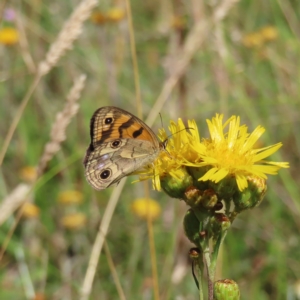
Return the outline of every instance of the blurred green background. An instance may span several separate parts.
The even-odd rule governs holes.
[[[221,1],[135,0],[131,4],[141,89],[143,113],[146,117],[157,98],[177,59],[176,55],[197,20],[204,20],[208,25],[203,41],[186,70],[160,112],[165,128],[171,119],[196,119],[202,138],[208,135],[206,120],[221,112],[227,117],[238,114],[251,131],[259,125],[266,128],[261,147],[281,142],[283,146],[273,160],[290,162],[291,167],[268,179],[268,191],[264,201],[259,207],[241,214],[234,222],[225,242],[219,262],[218,278],[231,278],[239,284],[243,299],[300,299],[299,182],[300,112],[300,1],[294,0],[238,1],[217,26],[210,19]],[[37,299],[77,299],[100,221],[113,188],[96,193],[85,181],[82,162],[89,140],[89,120],[95,110],[101,106],[114,105],[136,113],[134,76],[124,1],[100,1],[92,16],[85,22],[83,31],[73,47],[39,83],[22,115],[3,162],[0,179],[0,194],[2,200],[21,182],[30,182],[49,136],[56,114],[63,109],[66,97],[75,78],[82,73],[87,75],[86,84],[79,102],[79,111],[68,127],[62,148],[48,164],[44,178],[50,175],[31,196],[35,204],[20,221],[10,240],[7,250],[0,263],[0,299],[32,299],[33,290]],[[37,63],[41,61],[67,19],[79,1],[14,0],[1,2],[0,51],[0,148],[21,102],[33,81]],[[134,200],[144,195],[144,183],[131,184],[130,177],[122,193],[106,240],[127,299],[153,299],[150,258],[146,222],[130,208]],[[161,213],[154,222],[154,228],[160,292],[160,299],[197,299],[197,290],[192,277],[188,249],[192,246],[183,235],[182,218],[188,207],[158,191],[151,191],[151,197],[159,202]],[[91,299],[119,299],[107,260],[107,255],[102,254],[97,270]],[[14,217],[10,216],[0,229],[1,245],[5,239],[14,222]],[[158,133],[161,123],[158,115],[152,130]],[[3,32],[10,27],[16,32]]]

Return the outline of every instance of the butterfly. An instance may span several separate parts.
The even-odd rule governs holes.
[[[88,148],[83,162],[85,169],[85,176],[90,185],[97,190],[102,190],[118,182],[124,177],[152,163],[163,149],[165,149],[165,142],[160,142],[158,138],[151,129],[139,118],[124,110],[113,106],[107,106],[98,109],[93,115],[90,122],[90,132],[91,142]]]

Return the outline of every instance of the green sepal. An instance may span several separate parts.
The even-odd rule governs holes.
[[[204,209],[208,210],[214,208],[217,202],[218,202],[218,198],[214,191],[212,189],[208,189],[203,191],[200,190],[194,186],[191,186],[185,191],[183,200],[191,207],[198,210],[202,210]]]
[[[192,177],[193,179],[193,185],[199,189],[201,191],[203,191],[209,188],[209,181],[199,181],[199,177],[200,178],[210,169],[207,167],[187,167],[187,170]]]
[[[162,189],[171,197],[176,198],[183,199],[185,190],[192,185],[193,181],[192,177],[190,175],[187,171],[185,167],[181,167],[180,169],[176,170],[176,173],[177,177],[174,177],[169,174],[164,175],[160,177],[161,185]]]
[[[185,233],[189,240],[197,246],[200,245],[200,240],[201,238],[199,233],[200,223],[195,213],[192,209],[189,209],[186,213],[183,222]]]
[[[231,221],[230,220],[225,214],[221,213],[215,213],[213,217],[211,217],[210,221],[212,234],[215,236],[217,236],[221,234],[223,232],[227,230],[228,230],[231,225]]]

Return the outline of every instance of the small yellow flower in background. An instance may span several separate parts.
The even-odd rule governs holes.
[[[110,22],[117,22],[125,18],[125,12],[123,9],[115,7],[116,8],[112,8],[106,12],[96,11],[92,14],[91,19],[91,20],[93,23],[102,25],[102,24]]]
[[[19,175],[21,179],[29,183],[30,183],[34,182],[37,176],[37,171],[36,167],[30,166],[25,166],[19,170]]]
[[[183,16],[175,15],[177,16],[173,16],[171,23],[171,27],[177,29],[184,29],[186,26],[186,18],[183,17]]]
[[[92,13],[91,17],[91,21],[96,24],[103,24],[107,21],[106,18],[105,14],[103,12],[99,11],[96,11]]]
[[[40,209],[35,205],[29,202],[28,202],[24,204],[22,210],[23,208],[22,212],[23,212],[22,216],[29,219],[38,217],[40,213]]]
[[[258,48],[262,46],[267,42],[269,42],[277,39],[278,35],[278,33],[277,29],[273,26],[266,26],[254,32],[248,34],[243,37],[242,42],[245,47],[250,48]]]
[[[166,151],[162,151],[154,163],[142,172],[140,172],[140,180],[152,178],[154,188],[159,190],[162,178],[167,175],[182,180],[186,175],[185,166],[195,168],[203,168],[203,174],[198,178],[198,181],[211,181],[217,183],[229,176],[235,178],[239,190],[242,191],[248,187],[247,176],[253,176],[264,179],[267,178],[266,174],[276,174],[280,168],[287,168],[290,166],[285,162],[279,162],[267,161],[264,159],[277,151],[283,145],[280,143],[262,148],[255,148],[255,145],[266,129],[259,125],[251,134],[245,125],[240,125],[240,117],[233,116],[223,123],[223,115],[215,114],[217,116],[207,121],[210,134],[210,138],[201,141],[197,126],[194,120],[188,122],[188,128],[185,127],[181,119],[179,119],[177,124],[172,120],[169,129],[172,135],[168,140]],[[163,129],[160,133],[159,138],[164,141],[168,136]],[[224,132],[227,127],[228,131]]]
[[[125,11],[123,9],[119,8],[115,7],[117,8],[113,8],[107,11],[106,16],[107,20],[113,22],[117,22],[123,19],[124,19],[125,15]]]
[[[19,34],[17,30],[15,28],[11,27],[5,27],[1,29],[0,30],[0,44],[9,45],[13,45],[17,43],[19,39]]]
[[[243,45],[248,48],[257,48],[263,45],[264,41],[264,39],[260,32],[253,32],[255,33],[251,33],[244,36],[242,40]]]
[[[64,216],[61,220],[61,224],[67,229],[74,230],[82,228],[86,223],[87,219],[85,214],[81,213],[74,213]]]
[[[58,198],[58,202],[59,202],[66,205],[71,204],[79,204],[83,202],[83,196],[81,192],[74,190],[67,190],[60,193],[59,192]]]
[[[277,39],[278,35],[278,32],[276,28],[272,26],[268,26],[264,27],[259,31],[262,36],[264,39],[264,40],[268,41],[272,41],[276,39]]]
[[[147,220],[148,216],[149,215],[150,220],[156,220],[154,219],[158,218],[161,213],[161,208],[158,202],[152,199],[140,198],[138,199],[137,199],[132,203],[131,208],[132,212],[137,216],[142,219]]]

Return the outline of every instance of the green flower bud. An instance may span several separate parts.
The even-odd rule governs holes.
[[[201,203],[203,207],[208,208],[210,209],[215,207],[216,203],[218,202],[218,198],[214,190],[212,189],[206,189],[208,190],[204,190],[202,197]]]
[[[252,208],[259,205],[263,199],[267,189],[266,180],[258,177],[248,177],[247,179],[248,183],[248,187],[241,192],[241,191],[236,192],[233,196],[233,200],[235,205],[235,211],[240,212],[244,210]]]
[[[227,176],[223,179],[220,181],[216,183],[210,180],[204,181],[199,181],[199,177],[200,179],[208,170],[209,172],[210,167],[188,167],[187,169],[193,178],[193,185],[201,191],[213,190],[215,194],[216,194],[218,199],[222,199],[224,200],[226,204],[230,206],[230,202],[234,193],[238,191],[238,187],[236,183],[236,180],[234,176]],[[202,206],[207,207],[207,204]],[[210,207],[209,203],[208,206]]]
[[[207,167],[187,167],[187,170],[192,177],[193,179],[193,185],[199,189],[201,191],[203,191],[209,188],[209,182],[207,181],[199,181],[199,177],[200,178],[207,172],[209,168]]]
[[[219,280],[214,283],[214,300],[239,300],[240,298],[240,293],[239,288],[236,282],[232,280],[228,279],[223,279],[225,280]]]
[[[229,175],[220,181],[216,183],[211,181],[208,181],[209,185],[210,188],[214,190],[217,195],[218,195],[219,199],[224,199],[225,201],[231,199],[231,198],[236,191],[238,191],[238,186],[237,186],[235,177]]]
[[[181,168],[176,170],[176,173],[177,177],[174,177],[169,174],[163,175],[160,179],[162,188],[170,197],[182,199],[184,198],[184,193],[188,187],[192,186],[193,180],[192,178],[187,171],[185,167],[181,167]]]
[[[184,194],[184,198],[183,198],[187,204],[193,208],[203,210],[203,208],[210,209],[214,208],[218,201],[217,195],[216,195],[212,189],[201,191],[195,187],[194,186],[190,186],[185,192]]]
[[[197,217],[192,209],[189,209],[186,213],[183,223],[185,232],[186,235],[191,242],[198,246],[200,243],[200,237],[201,239],[199,232],[200,227],[200,223]]]
[[[189,251],[189,255],[192,260],[198,262],[199,257],[201,254],[201,252],[199,248],[195,247],[193,249],[192,247]]]
[[[230,220],[225,214],[221,213],[215,213],[213,217],[212,217],[210,221],[211,227],[211,233],[213,237],[215,240],[227,230],[228,230],[231,225],[231,221]]]

